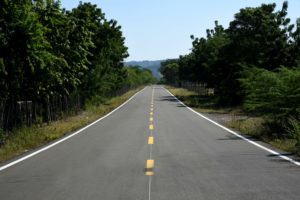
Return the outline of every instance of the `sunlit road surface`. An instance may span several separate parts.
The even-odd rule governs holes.
[[[145,200],[149,199],[160,200],[250,200],[258,199],[263,200],[300,200],[300,167],[239,138],[192,112],[179,102],[161,86],[146,87],[126,104],[107,117],[66,140],[25,160],[0,171],[0,200],[42,200],[46,199],[57,200],[95,199],[102,200]]]

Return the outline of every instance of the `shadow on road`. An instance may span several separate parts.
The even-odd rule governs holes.
[[[161,97],[157,100],[162,101],[167,101],[174,102],[178,102],[178,100],[172,96],[163,96]]]
[[[163,96],[158,99],[156,100],[161,101],[166,101],[172,103],[172,105],[176,105],[175,106],[180,108],[184,107],[182,108],[188,107],[184,105],[179,102],[178,101],[177,99],[172,96]]]
[[[286,156],[293,159],[294,160],[298,162],[300,162],[300,158],[294,154],[292,153],[280,153],[279,155],[271,154],[268,155],[269,159],[270,157],[272,161],[276,162],[280,162],[289,163],[290,161],[280,158],[280,156]]]
[[[227,135],[223,138],[218,138],[217,140],[223,141],[230,140],[243,140],[243,139],[233,135]],[[257,139],[257,138],[246,135],[241,135],[244,137],[252,141],[260,142],[258,141],[261,141]]]
[[[283,153],[279,155],[271,154],[269,154],[268,157],[273,157],[286,156],[292,156],[295,154],[289,153]]]

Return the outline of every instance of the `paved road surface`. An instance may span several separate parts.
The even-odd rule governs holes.
[[[176,101],[165,89],[159,86],[146,88],[120,109],[111,115],[73,137],[43,152],[13,166],[0,171],[0,200],[7,200],[19,199],[26,200],[41,200],[45,199],[58,200],[96,199],[105,200],[145,200],[149,199],[158,200],[242,200],[251,200],[255,199],[266,200],[296,200],[300,199],[300,167],[286,161],[234,136],[195,114]],[[153,113],[151,113],[151,103],[153,103]]]

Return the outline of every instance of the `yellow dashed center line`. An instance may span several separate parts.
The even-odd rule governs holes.
[[[153,176],[154,174],[154,172],[152,171],[146,171],[145,175],[146,174],[148,176]]]
[[[154,130],[154,125],[152,124],[150,124],[149,127],[150,130]]]
[[[154,160],[152,159],[148,159],[146,163],[146,169],[148,170],[149,169],[153,169],[154,167]]]
[[[154,126],[153,124],[154,120],[153,116],[154,114],[154,88],[152,88],[151,102],[150,107],[150,117],[149,119],[150,123],[149,125],[150,135],[148,138],[148,144],[150,147],[149,154],[149,158],[146,163],[146,167],[145,174],[147,176],[149,176],[149,180],[148,189],[149,193],[148,194],[148,200],[151,200],[151,189],[152,177],[154,174],[154,159],[152,159],[152,151],[154,142],[154,138],[153,134]]]
[[[146,166],[146,170],[145,174],[148,176],[150,176],[154,175],[153,169],[154,167],[154,160],[150,159],[148,161],[147,159]]]
[[[154,143],[154,137],[153,136],[149,136],[148,140],[148,144],[151,145],[155,144]]]

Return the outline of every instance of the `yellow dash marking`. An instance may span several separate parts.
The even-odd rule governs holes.
[[[146,170],[149,171],[154,168],[154,160],[150,159],[148,160],[147,161],[146,166]]]
[[[153,176],[154,174],[154,172],[152,171],[146,171],[146,175],[149,176]]]
[[[153,112],[150,112],[150,115],[153,115]]]
[[[151,136],[148,138],[148,143],[149,145],[153,145],[154,143],[154,138],[155,137]]]
[[[154,125],[150,124],[149,127],[150,130],[154,130]]]
[[[150,122],[153,122],[154,118],[153,120],[153,117],[151,117],[149,118]]]

